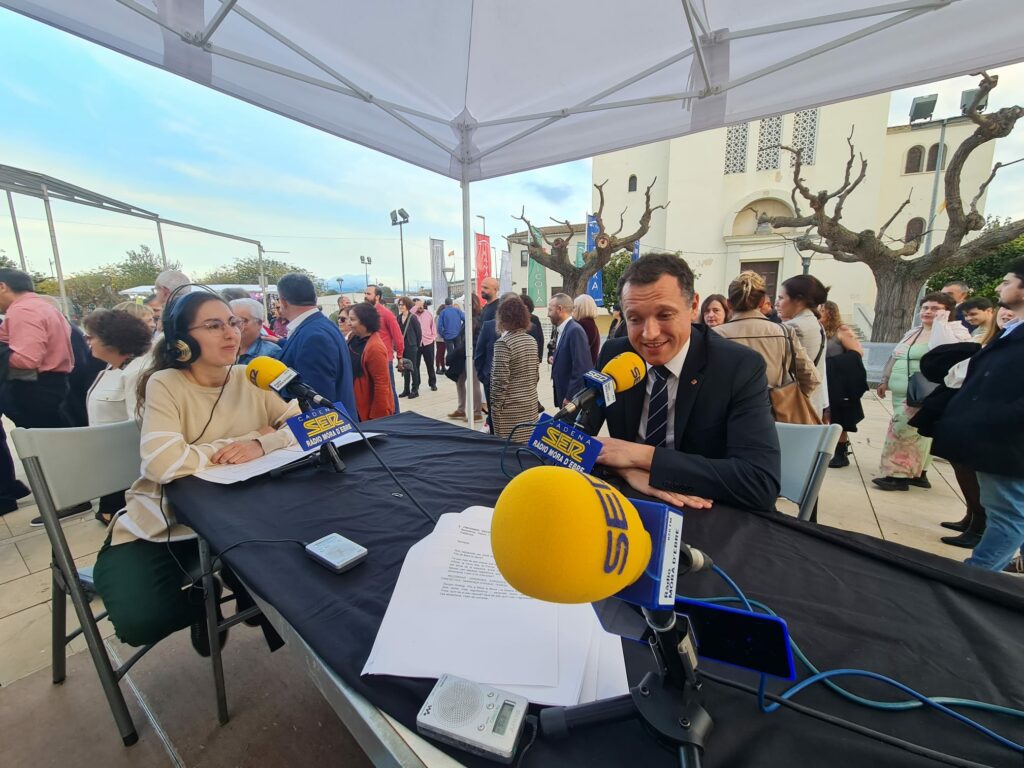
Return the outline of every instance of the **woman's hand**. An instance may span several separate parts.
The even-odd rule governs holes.
[[[885,399],[887,391],[888,391],[887,384],[883,382],[884,383],[880,383],[876,391],[878,398]]]
[[[248,462],[264,455],[263,445],[256,439],[231,443],[221,448],[211,457],[211,461],[216,464],[239,464]]]

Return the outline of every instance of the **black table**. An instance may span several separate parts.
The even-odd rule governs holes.
[[[766,602],[788,621],[791,633],[818,668],[857,667],[889,675],[930,696],[962,696],[1024,709],[1024,580],[986,573],[913,549],[796,520],[776,513],[753,513],[717,506],[685,516],[684,539],[709,553],[752,597]],[[434,681],[360,676],[408,548],[433,527],[399,491],[363,445],[342,449],[348,471],[340,475],[309,469],[274,479],[262,477],[234,486],[215,485],[193,478],[180,479],[167,489],[177,515],[207,540],[215,553],[245,538],[295,538],[308,542],[335,531],[368,547],[370,554],[362,566],[337,576],[310,561],[297,544],[244,544],[224,557],[261,599],[272,605],[346,684],[410,729]],[[938,763],[786,709],[761,715],[752,696],[708,681],[704,687],[705,705],[716,722],[705,757],[705,766],[926,766]],[[493,503],[507,481],[499,468],[501,440],[411,413],[375,421],[372,428],[388,435],[374,443],[409,490],[435,515]],[[797,701],[883,732],[989,766],[1020,766],[1021,757],[937,712],[882,713],[851,704],[819,685],[797,696]],[[552,744],[538,739],[525,757],[524,766],[674,766],[675,757],[655,743],[638,723],[627,722],[592,730],[585,737]],[[1017,742],[1024,741],[1024,721],[967,710],[967,714]],[[697,574],[686,585],[694,596],[727,595],[729,590],[712,574]],[[871,681],[847,681],[843,685],[865,696],[893,700],[903,696]],[[706,663],[705,669],[756,686],[754,674]],[[626,648],[631,682],[636,682],[648,656]],[[453,749],[449,753],[467,765],[494,765]],[[409,627],[410,642],[428,627]]]

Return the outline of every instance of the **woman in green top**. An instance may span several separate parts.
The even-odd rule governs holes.
[[[920,310],[921,325],[908,331],[894,349],[883,370],[877,393],[882,399],[891,391],[893,399],[893,413],[887,432],[882,452],[879,477],[874,478],[872,482],[883,491],[907,491],[911,485],[923,488],[931,488],[926,472],[931,461],[930,451],[932,440],[919,434],[908,422],[918,408],[906,404],[907,393],[910,380],[920,369],[920,359],[930,349],[943,344],[970,340],[969,334],[961,323],[948,323],[948,318],[955,308],[955,302],[945,294],[934,292],[926,295],[921,301]]]

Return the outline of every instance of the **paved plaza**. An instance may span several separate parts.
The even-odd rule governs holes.
[[[321,697],[298,660],[286,648],[269,657],[258,630],[235,627],[224,654],[231,722],[223,728],[217,724],[209,664],[194,653],[184,631],[162,642],[133,669],[122,686],[140,733],[140,742],[128,750],[122,746],[81,637],[71,643],[67,682],[59,687],[50,684],[50,553],[44,530],[28,524],[39,513],[29,497],[17,511],[0,517],[0,732],[4,733],[3,764],[13,766],[202,766],[369,765],[369,761]],[[869,535],[961,560],[968,552],[940,543],[940,521],[961,518],[964,506],[950,466],[938,460],[930,473],[933,489],[885,493],[869,483],[876,474],[891,404],[869,392],[864,399],[866,418],[853,438],[852,466],[828,472],[819,503],[819,523]],[[89,513],[64,521],[65,535],[78,565],[91,565],[103,541],[105,530]],[[403,409],[441,420],[455,408],[455,384],[442,376],[434,393],[423,383],[419,399],[401,401]],[[107,621],[100,626],[112,650],[123,659],[131,650],[117,642]],[[541,370],[540,396],[545,405],[552,405],[547,368]],[[69,623],[76,621],[69,601]],[[440,458],[437,472],[447,471]]]

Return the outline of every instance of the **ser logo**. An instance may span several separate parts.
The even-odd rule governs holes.
[[[339,415],[334,412],[330,412],[307,420],[302,423],[308,437],[315,437],[342,425]]]
[[[608,529],[606,533],[606,549],[603,567],[604,572],[608,574],[616,573],[621,575],[627,562],[629,549],[628,526],[625,510],[619,497],[613,488],[605,483],[586,475],[584,476],[593,488],[601,504]]]
[[[578,462],[582,462],[582,456],[586,448],[585,444],[562,432],[558,429],[554,427],[548,427],[546,435],[542,438],[541,442],[553,448],[574,461]]]
[[[635,366],[629,370],[633,380],[633,386],[638,385],[641,381],[643,377],[639,368]]]

